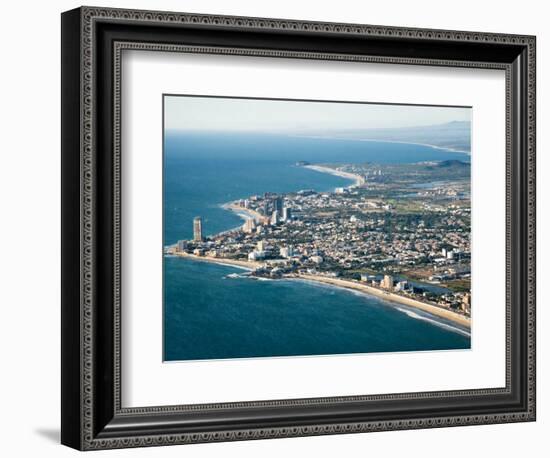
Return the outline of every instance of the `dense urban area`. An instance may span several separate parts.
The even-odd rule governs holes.
[[[471,223],[470,200],[470,163],[453,160],[410,164],[311,164],[299,161],[295,167],[307,167],[322,173],[330,173],[355,180],[353,185],[325,192],[304,189],[294,193],[256,195],[226,204],[227,209],[236,212],[246,220],[241,227],[211,236],[204,235],[207,231],[199,214],[194,221],[194,236],[192,240],[182,240],[166,249],[167,254],[193,257],[250,267],[250,277],[288,278],[296,277],[320,280],[338,280],[341,287],[364,285],[389,296],[406,298],[439,307],[469,318],[471,310],[470,277],[470,231]]]

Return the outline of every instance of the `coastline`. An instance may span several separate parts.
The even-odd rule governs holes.
[[[228,203],[220,205],[224,209],[232,211],[242,218],[243,220],[252,219],[257,222],[261,221],[264,216],[254,210],[249,209],[242,207],[238,205],[233,202]]]
[[[317,172],[329,174],[343,178],[353,180],[353,184],[346,186],[345,189],[350,189],[364,185],[366,181],[363,176],[354,173],[341,171],[325,166],[309,164],[311,165],[304,165],[303,167]],[[255,210],[245,208],[236,204],[235,200],[221,205],[222,208],[226,210],[232,211],[242,218],[243,220],[252,219],[256,222],[261,222],[264,216]],[[227,231],[235,230],[233,228]]]
[[[307,138],[328,139],[334,140],[353,141],[377,142],[386,143],[391,143],[406,144],[422,146],[429,147],[435,149],[446,151],[460,153],[471,157],[471,151],[467,151],[453,148],[440,146],[426,143],[414,142],[408,141],[390,140],[386,140],[363,138],[347,138],[327,136],[302,136]]]
[[[298,279],[331,285],[344,289],[358,291],[366,295],[373,296],[397,304],[404,305],[421,310],[437,317],[445,319],[470,330],[471,326],[471,319],[465,316],[441,307],[386,291],[353,281],[327,277],[319,275],[309,274],[296,274],[282,279]],[[234,260],[223,258],[217,258],[206,256],[198,256],[187,253],[176,253],[175,256],[203,262],[207,262],[239,268],[246,270],[251,271],[262,266],[263,263],[251,261]]]
[[[425,302],[351,280],[345,280],[321,275],[307,274],[291,274],[281,278],[290,280],[295,279],[319,283],[343,289],[357,291],[368,296],[373,296],[387,301],[393,304],[399,304],[423,311],[433,316],[447,320],[468,330],[471,330],[471,318],[431,303]],[[213,263],[230,267],[234,267],[249,271],[252,271],[263,266],[263,262],[201,256],[183,252],[178,252],[173,255],[196,261]],[[354,181],[345,188],[350,189],[364,185],[366,182],[363,176],[349,172],[342,171],[326,166],[309,164],[302,167],[321,173],[325,173]],[[244,220],[252,219],[257,222],[261,222],[265,217],[257,211],[240,206],[235,200],[221,205],[223,209],[234,212]],[[450,150],[452,149],[417,143],[416,144],[441,149]],[[411,143],[409,142],[399,142],[385,141],[392,143]],[[237,227],[221,233],[237,230]],[[365,139],[364,141],[379,141]]]
[[[206,256],[199,256],[192,254],[184,252],[173,253],[173,256],[185,258],[195,261],[215,263],[216,264],[239,268],[250,271],[254,270],[256,268],[261,267],[261,263],[250,261],[245,261],[235,260],[223,258],[217,258]]]
[[[470,151],[461,150],[454,148],[440,146],[426,143],[414,142],[405,141],[391,140],[387,140],[365,139],[358,139],[358,141],[377,142],[395,143],[402,144],[409,144],[428,147],[435,149],[452,152],[460,153],[465,154],[469,156],[472,155]]]
[[[465,316],[444,308],[414,299],[399,295],[391,292],[387,292],[377,288],[349,280],[344,280],[317,275],[307,274],[298,274],[297,277],[309,281],[314,281],[357,291],[383,299],[388,301],[405,305],[422,310],[430,314],[453,322],[468,329],[471,329],[471,319]]]
[[[324,166],[316,165],[305,165],[302,167],[322,173],[327,173],[336,176],[352,180],[354,181],[354,184],[347,186],[348,189],[361,186],[365,184],[365,179],[360,175],[348,172],[341,171],[336,169]]]

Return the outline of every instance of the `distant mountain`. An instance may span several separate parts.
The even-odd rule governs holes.
[[[471,152],[471,126],[469,121],[453,121],[443,124],[413,127],[393,128],[376,128],[356,129],[344,131],[324,131],[322,135],[334,138],[366,140],[373,140],[418,143],[430,145],[442,148],[450,149],[467,152]]]
[[[434,178],[434,181],[443,180],[443,181],[448,180],[469,179],[471,170],[470,171],[471,163],[458,160],[444,160],[442,161],[432,161],[421,164],[417,164],[417,166],[421,166],[424,171]]]
[[[470,164],[469,163],[457,160],[445,160],[439,162],[434,165],[434,168],[469,168]]]
[[[445,161],[430,162],[426,162],[424,166],[425,170],[427,170],[447,174],[455,174],[470,173],[470,168],[471,164],[469,162],[465,162],[458,160],[443,160]]]

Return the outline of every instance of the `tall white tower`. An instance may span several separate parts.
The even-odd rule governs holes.
[[[201,217],[196,217],[194,218],[193,225],[194,241],[198,242],[203,240],[202,233],[202,221]]]

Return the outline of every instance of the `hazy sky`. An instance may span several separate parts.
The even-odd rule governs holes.
[[[440,124],[452,121],[470,121],[471,109],[467,108],[397,105],[383,105],[359,103],[311,102],[254,99],[201,97],[187,96],[165,96],[165,127],[169,129],[190,130],[243,131],[301,131],[329,129],[339,130],[393,127],[407,127]]]

